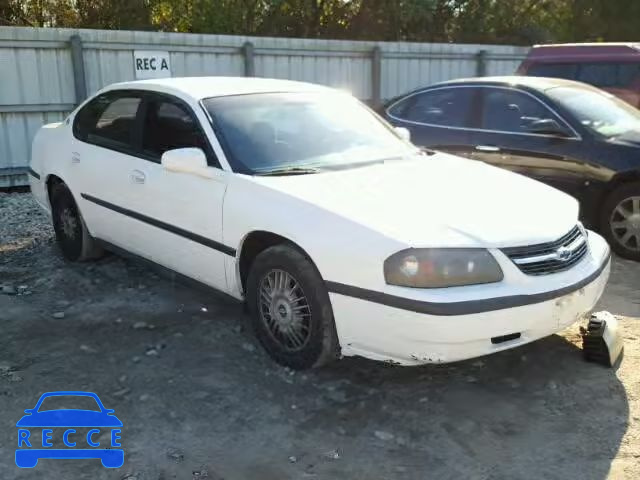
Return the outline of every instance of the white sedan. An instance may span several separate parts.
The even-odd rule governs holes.
[[[606,241],[578,223],[578,202],[563,193],[525,177],[476,162],[441,153],[420,151],[407,140],[405,132],[394,129],[348,94],[320,86],[280,80],[221,78],[176,78],[112,84],[82,104],[64,122],[41,127],[34,140],[30,171],[33,196],[51,213],[59,246],[66,259],[81,261],[99,256],[105,249],[132,254],[247,303],[258,339],[274,360],[297,370],[317,366],[339,357],[356,355],[405,365],[456,361],[512,348],[555,333],[587,315],[601,296],[609,274],[610,252]]]

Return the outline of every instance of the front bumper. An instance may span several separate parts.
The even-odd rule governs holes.
[[[437,295],[424,291],[425,301],[417,302],[416,298],[404,299],[393,296],[395,301],[385,301],[374,297],[367,299],[362,295],[351,296],[346,292],[338,293],[330,288],[330,296],[343,356],[356,355],[378,360],[408,365],[452,362],[480,356],[519,346],[555,333],[569,326],[589,313],[602,295],[610,272],[610,253],[606,243],[599,235],[589,232],[589,254],[575,266],[564,272],[538,277],[527,276],[505,262],[505,258],[497,258],[505,270],[505,281],[511,285],[510,295],[480,298],[476,287],[455,287],[457,302],[435,302]],[[464,301],[464,288],[474,292],[472,302]],[[443,297],[450,301],[453,295]]]

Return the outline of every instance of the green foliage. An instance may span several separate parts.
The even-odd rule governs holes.
[[[125,0],[0,0],[0,24],[36,26],[155,30],[185,32],[302,37],[307,38],[341,38],[371,40],[526,44],[558,41],[634,41],[640,26],[640,0]]]

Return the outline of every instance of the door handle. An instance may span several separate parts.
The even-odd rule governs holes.
[[[141,171],[137,170],[135,170],[131,172],[130,177],[130,181],[135,184],[144,184],[146,179],[146,178],[145,174]]]
[[[479,145],[475,147],[475,150],[485,152],[499,152],[500,148],[496,146],[490,145]]]

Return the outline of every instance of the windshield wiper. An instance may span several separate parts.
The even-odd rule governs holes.
[[[281,168],[258,172],[255,172],[255,175],[262,176],[276,176],[297,175],[314,174],[320,172],[320,170],[316,168],[308,167],[287,167],[285,168]]]

